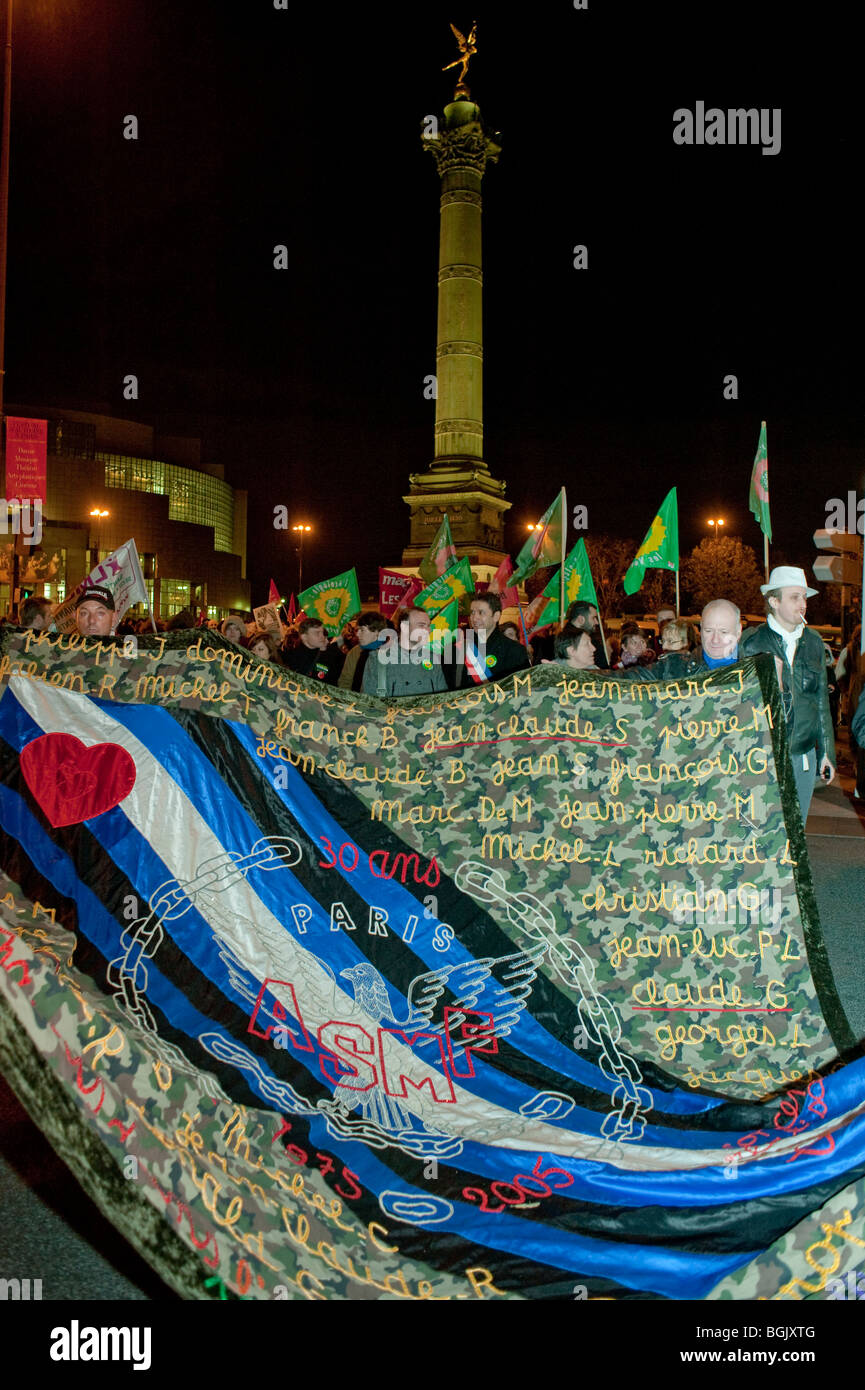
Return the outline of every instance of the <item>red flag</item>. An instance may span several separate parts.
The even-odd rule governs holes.
[[[276,604],[277,606],[281,604],[281,596],[272,578],[270,584],[268,600],[268,604]]]
[[[401,606],[407,607],[413,604],[414,600],[423,590],[425,586],[422,578],[418,577],[412,577],[410,586],[401,597]]]
[[[298,612],[294,593],[291,593],[287,614],[288,623],[290,624],[296,621],[298,616]]]
[[[503,608],[512,607],[517,607],[519,603],[517,589],[507,586],[507,581],[513,572],[513,565],[510,557],[506,556],[501,563],[491,581],[489,587],[490,591],[498,593]]]

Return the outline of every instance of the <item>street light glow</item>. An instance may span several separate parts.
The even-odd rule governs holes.
[[[721,527],[725,524],[723,518],[709,518],[708,521],[708,525],[714,528]]]

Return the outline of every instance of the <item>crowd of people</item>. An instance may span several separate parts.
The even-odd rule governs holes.
[[[521,622],[504,618],[499,594],[489,591],[470,596],[467,633],[457,643],[435,641],[428,611],[413,605],[398,610],[391,621],[369,608],[331,639],[322,621],[310,616],[280,631],[253,625],[236,615],[206,625],[255,656],[309,678],[383,698],[397,698],[464,688],[501,679],[530,666],[556,663],[577,671],[612,670],[639,680],[674,679],[730,665],[743,657],[763,653],[773,655],[781,693],[796,789],[805,818],[818,775],[829,784],[835,778],[835,726],[842,697],[857,763],[857,796],[865,796],[865,705],[857,629],[835,663],[828,664],[823,641],[805,622],[807,599],[818,592],[808,586],[803,569],[784,565],[775,569],[762,589],[767,621],[744,632],[738,607],[722,595],[705,605],[698,626],[667,608],[658,610],[657,633],[625,620],[608,646],[595,603],[579,599],[570,605],[560,631],[548,627],[528,637]],[[110,588],[90,585],[77,596],[74,615],[79,632],[88,638],[151,633],[151,620],[118,622]],[[40,631],[52,625],[52,605],[44,598],[27,598],[20,607],[19,626]],[[194,614],[187,610],[158,626],[160,630],[184,630],[196,625]]]

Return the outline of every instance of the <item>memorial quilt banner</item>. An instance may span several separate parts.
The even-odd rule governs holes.
[[[139,638],[138,649],[57,634],[7,635],[0,662],[0,1059],[10,1083],[89,1193],[171,1287],[190,1299],[467,1299],[801,1298],[815,1288],[813,1248],[827,1229],[842,1272],[861,1243],[865,1168],[865,1070],[832,982],[816,912],[773,662],[762,656],[682,682],[641,682],[551,665],[466,691],[388,703],[312,682],[241,652],[216,634]]]

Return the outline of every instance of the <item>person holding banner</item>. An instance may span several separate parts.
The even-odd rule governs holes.
[[[596,650],[589,632],[566,626],[554,639],[555,662],[576,670],[591,670],[598,669],[596,663]]]
[[[425,609],[412,608],[398,610],[394,618],[396,633],[389,633],[381,648],[372,654],[366,663],[362,680],[362,693],[382,698],[398,698],[416,695],[445,692],[448,688],[441,662],[433,660],[430,645],[431,616]]]
[[[775,656],[787,724],[792,764],[804,824],[806,820],[817,773],[827,785],[835,779],[835,748],[822,639],[805,622],[807,599],[819,592],[808,586],[804,569],[781,565],[772,570],[767,584],[761,586],[767,613],[767,623],[749,631],[741,641],[745,655],[767,652]]]
[[[337,682],[338,687],[357,691],[361,690],[364,671],[370,655],[379,650],[385,645],[385,633],[388,629],[388,623],[380,613],[370,610],[360,614],[356,623],[358,643],[349,650]]]
[[[244,621],[235,615],[230,615],[222,621],[220,629],[221,634],[228,641],[238,645],[244,645],[246,638],[246,625]]]
[[[113,635],[117,620],[114,598],[109,587],[91,586],[82,590],[75,601],[75,615],[78,632],[85,637],[100,637]]]
[[[41,631],[49,628],[52,620],[53,605],[49,599],[42,597],[30,597],[23,601],[19,610],[19,625],[25,629],[31,629],[35,631]]]

